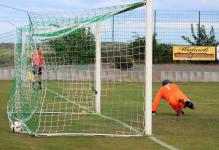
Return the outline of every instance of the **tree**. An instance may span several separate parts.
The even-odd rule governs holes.
[[[50,55],[50,57],[51,61],[57,60],[56,61],[56,63],[60,65],[63,64],[72,64],[77,63],[79,64],[94,63],[95,55],[95,37],[90,30],[90,28],[80,28],[62,37],[52,40],[49,41],[49,45],[55,50],[55,55]]]
[[[153,63],[168,63],[172,62],[172,46],[169,44],[160,43],[157,39],[157,35],[155,32],[153,35]],[[145,37],[141,37],[136,33],[134,36],[134,41],[129,45],[130,49],[133,49],[133,54],[132,54],[134,57],[134,61],[142,63],[144,63],[145,57]]]
[[[187,42],[192,45],[201,46],[217,46],[219,43],[216,39],[214,30],[213,25],[210,30],[210,34],[208,35],[207,36],[206,30],[204,25],[199,26],[197,23],[197,33],[195,33],[194,28],[192,23],[191,25],[191,31],[193,39],[193,41],[189,38],[191,37],[182,36],[182,40],[183,39]]]
[[[134,41],[129,44],[129,49],[131,50],[130,52],[132,55],[135,62],[142,62],[142,63],[144,62],[145,54],[145,37],[141,37],[138,33],[134,33],[134,37],[133,35]]]

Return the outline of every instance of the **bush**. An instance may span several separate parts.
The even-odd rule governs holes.
[[[119,56],[121,57],[116,57],[115,60],[115,68],[123,70],[127,70],[133,67],[133,59],[129,56]]]

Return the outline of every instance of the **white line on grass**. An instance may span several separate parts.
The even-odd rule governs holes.
[[[153,141],[159,144],[164,147],[165,147],[170,150],[180,150],[176,148],[171,145],[168,144],[164,142],[153,136],[148,137]]]

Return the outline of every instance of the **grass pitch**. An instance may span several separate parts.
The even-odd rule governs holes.
[[[180,149],[193,149],[202,150],[209,149],[216,150],[219,146],[219,110],[218,112],[219,103],[218,99],[219,95],[218,88],[219,90],[219,83],[179,83],[181,88],[190,99],[194,102],[196,109],[192,111],[186,108],[184,117],[176,117],[171,107],[164,101],[162,101],[158,109],[158,114],[153,117],[153,135],[166,143]],[[0,81],[0,99],[1,103],[0,110],[0,149],[6,150],[21,149],[36,150],[65,149],[78,150],[76,149],[85,150],[109,150],[114,149],[121,150],[119,149],[130,150],[154,150],[165,149],[165,148],[153,142],[147,137],[116,138],[96,137],[52,137],[34,138],[28,135],[18,134],[14,134],[10,132],[6,111],[7,113],[7,102],[9,98],[8,93],[10,91],[11,81]],[[161,85],[156,83],[153,86],[153,90],[154,94]]]

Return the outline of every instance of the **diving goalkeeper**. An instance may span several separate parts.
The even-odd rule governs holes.
[[[194,109],[194,105],[193,104],[189,99],[189,98],[185,96],[183,92],[182,92],[178,86],[178,85],[172,83],[168,80],[164,80],[163,79],[162,86],[157,93],[153,103],[152,110],[152,114],[155,115],[157,110],[157,108],[161,100],[161,99],[165,99],[172,107],[175,111],[177,116],[182,116],[184,115],[184,111],[181,109],[187,107],[191,109]]]

